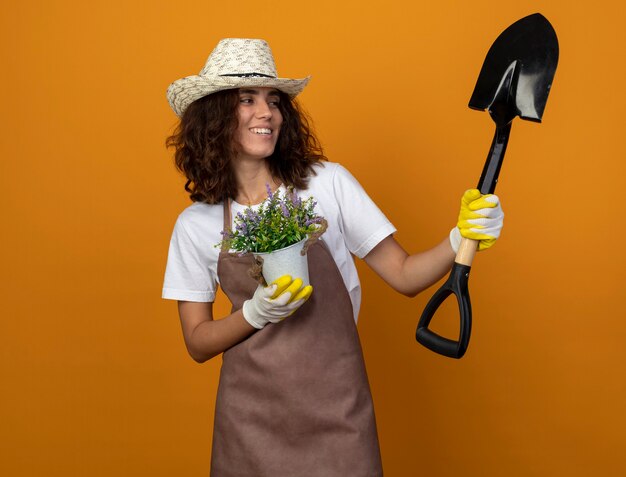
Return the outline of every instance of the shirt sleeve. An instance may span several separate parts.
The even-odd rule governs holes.
[[[211,266],[208,250],[199,244],[197,238],[191,235],[180,216],[175,225],[170,244],[162,294],[162,298],[185,301],[202,302],[213,302],[215,298],[216,285],[217,281],[215,272]]]
[[[338,165],[333,178],[333,189],[340,211],[340,224],[347,246],[351,253],[360,258],[364,257],[383,239],[394,233],[396,229],[367,194],[357,180],[343,166]]]

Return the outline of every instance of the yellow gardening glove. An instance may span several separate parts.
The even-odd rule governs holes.
[[[286,275],[279,278],[266,287],[258,286],[252,298],[244,302],[242,311],[245,319],[252,326],[258,329],[262,328],[269,322],[276,323],[282,320],[296,311],[310,296],[313,290],[310,285],[303,287],[303,283],[300,278],[292,279],[291,276]]]
[[[492,194],[482,195],[478,189],[470,189],[465,192],[462,198],[460,211],[457,226],[450,232],[450,240],[452,247],[456,254],[461,241],[461,237],[479,241],[478,251],[484,250],[492,246],[496,241],[500,235],[503,224],[504,213],[501,209],[498,196]]]

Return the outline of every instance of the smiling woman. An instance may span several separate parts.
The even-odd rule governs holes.
[[[192,358],[201,363],[223,352],[223,361],[216,404],[211,469],[212,477],[254,475],[325,477],[381,477],[382,469],[373,406],[356,326],[362,292],[353,256],[361,258],[397,291],[411,296],[440,279],[450,268],[456,251],[448,236],[431,250],[409,256],[393,237],[395,229],[351,174],[339,164],[328,162],[294,98],[306,85],[308,78],[298,80],[278,78],[268,43],[261,40],[227,39],[219,42],[200,74],[175,81],[168,90],[169,103],[182,120],[167,145],[174,146],[176,164],[187,178],[186,187],[194,203],[179,215],[171,240],[162,297],[177,300],[185,343]],[[285,275],[264,288],[248,275],[257,264],[252,254],[230,254],[225,245],[220,252],[215,247],[233,224],[232,217],[265,199],[267,186],[271,197],[275,189],[295,188],[291,201],[310,200],[316,215],[325,217],[329,225],[323,236],[309,247],[307,256],[311,286],[302,286],[301,278]],[[471,209],[498,233],[503,221],[496,196]],[[232,305],[231,314],[214,321],[213,303],[218,282]],[[452,235],[471,233],[465,230],[453,229]]]
[[[175,148],[175,162],[177,167],[187,178],[186,188],[192,200],[212,204],[220,203],[224,197],[237,197],[238,189],[234,172],[229,163],[245,150],[237,149],[249,145],[246,136],[250,135],[249,127],[263,125],[266,129],[268,124],[279,130],[269,136],[274,146],[263,158],[267,158],[271,174],[284,184],[304,189],[313,164],[325,159],[318,141],[310,128],[308,117],[285,92],[265,87],[223,90],[203,97],[189,104],[181,113],[181,120],[174,134],[167,139],[166,144]],[[268,118],[253,118],[260,100],[266,105]],[[277,127],[273,125],[277,120],[280,116],[280,123]]]
[[[246,167],[242,164],[249,161],[262,161],[273,154],[279,135],[282,122],[282,114],[279,108],[280,100],[278,90],[265,87],[251,88],[239,89],[239,104],[237,110],[238,125],[235,136],[236,155],[235,160],[242,163],[239,167]]]

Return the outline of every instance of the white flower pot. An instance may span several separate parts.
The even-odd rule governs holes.
[[[303,282],[303,286],[310,285],[308,270],[307,255],[301,255],[301,252],[307,239],[303,239],[302,241],[282,249],[276,251],[264,253],[253,253],[263,259],[262,274],[268,284],[284,275],[290,275],[293,279],[297,278],[301,278]]]

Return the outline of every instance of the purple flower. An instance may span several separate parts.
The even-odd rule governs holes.
[[[246,218],[249,220],[248,221],[254,224],[258,224],[260,221],[260,217],[258,213],[249,208],[245,210],[246,214]]]
[[[284,202],[281,202],[280,205],[282,212],[282,213],[285,218],[289,218],[290,216],[290,215],[289,211]]]
[[[247,223],[243,222],[239,224],[237,224],[236,229],[240,234],[245,235],[248,233]]]
[[[269,184],[266,183],[266,188],[268,195],[268,197],[271,201],[273,198],[273,194]]]
[[[295,190],[296,189],[292,189],[291,200],[292,203],[295,208],[299,208],[300,207],[302,203],[302,199],[298,196]]]

